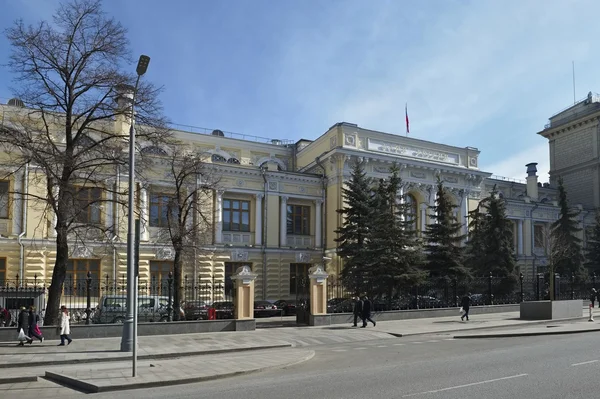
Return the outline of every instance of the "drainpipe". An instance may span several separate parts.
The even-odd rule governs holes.
[[[266,176],[266,170],[261,168],[261,173],[264,181],[263,196],[264,200],[263,207],[263,217],[262,240],[262,246],[263,264],[262,277],[263,281],[262,288],[262,300],[266,299],[267,289],[267,255],[266,248],[267,244],[268,212],[267,202],[268,200],[267,196],[268,192],[268,184]]]
[[[327,179],[325,176],[325,172],[326,170],[321,160],[320,156],[315,157],[315,163],[324,170],[321,176],[322,194],[322,205],[321,214],[322,212],[321,218],[322,222],[321,231],[321,237],[322,257],[325,258],[326,256],[326,245],[327,241],[326,236],[327,230],[326,226],[327,220],[325,216],[326,214],[326,183]]]
[[[117,251],[115,243],[118,238],[119,226],[119,206],[118,208],[119,200],[118,195],[120,187],[120,169],[118,164],[116,167],[116,175],[114,195],[115,202],[114,203],[114,219],[113,236],[111,239],[112,248],[113,252],[113,281],[114,287],[116,287],[117,277]]]
[[[27,201],[28,189],[29,163],[26,163],[25,166],[22,187],[22,216],[21,231],[18,237],[18,243],[20,247],[19,270],[20,282],[22,283],[24,279],[24,248],[23,237],[25,237],[27,232],[26,224],[27,222],[27,211],[28,199]]]

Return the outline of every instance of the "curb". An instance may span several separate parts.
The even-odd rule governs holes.
[[[457,335],[452,338],[457,339],[470,339],[493,338],[500,338],[523,337],[536,336],[559,335],[578,334],[594,332],[600,332],[600,327],[597,328],[584,330],[551,331],[526,332],[518,333],[492,334],[470,335]]]
[[[137,356],[137,360],[151,360],[170,359],[184,357],[221,354],[228,353],[244,352],[258,350],[289,348],[293,347],[292,344],[279,344],[275,345],[267,345],[263,346],[239,348],[225,349],[221,349],[202,351],[175,353],[144,355]],[[131,356],[123,356],[119,357],[94,358],[86,359],[53,360],[34,362],[8,364],[0,364],[0,369],[18,368],[42,366],[65,365],[112,362],[121,361],[127,361],[131,359]]]
[[[398,338],[405,337],[425,335],[439,334],[454,333],[467,331],[486,330],[508,329],[516,327],[521,327],[536,326],[555,323],[576,321],[587,318],[583,316],[582,317],[562,319],[548,320],[531,322],[526,324],[520,325],[509,325],[489,326],[473,327],[458,329],[439,331],[418,332],[414,333],[397,333],[382,331],[381,332],[391,335]]]
[[[311,360],[315,355],[315,351],[309,351],[309,353],[300,359],[287,363],[248,370],[227,373],[208,376],[192,377],[174,380],[164,381],[152,381],[140,382],[129,384],[116,385],[108,387],[102,387],[64,375],[46,371],[45,378],[64,386],[86,393],[96,393],[120,391],[137,389],[179,385],[209,381],[243,375],[279,368],[289,367]]]
[[[19,377],[14,377],[0,378],[0,385],[5,384],[23,383],[26,382],[37,382],[38,380],[38,376],[23,376]]]

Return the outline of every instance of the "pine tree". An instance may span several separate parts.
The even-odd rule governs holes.
[[[581,230],[576,219],[579,214],[577,210],[569,208],[568,200],[566,191],[564,187],[562,178],[558,178],[558,187],[560,214],[559,219],[552,224],[552,252],[551,273],[570,276],[574,274],[577,281],[585,280],[585,273],[582,267],[583,259],[581,243],[582,240],[575,235]]]
[[[477,208],[469,212],[469,238],[465,250],[465,264],[471,272],[476,274],[479,272],[481,260],[485,253],[484,246],[484,237],[483,230],[484,232],[485,213],[482,208],[487,199],[486,197],[478,204]]]
[[[426,240],[426,269],[429,271],[430,277],[436,280],[443,280],[448,281],[455,280],[459,281],[469,277],[469,271],[464,265],[464,248],[462,244],[464,236],[460,234],[463,225],[458,221],[453,211],[457,207],[453,205],[449,194],[444,187],[442,182],[438,179],[435,205],[428,208],[434,212],[429,216],[434,219],[434,223],[427,225],[425,234]]]
[[[339,236],[335,241],[339,243],[338,254],[344,261],[344,266],[341,272],[341,276],[344,286],[358,294],[365,291],[366,285],[366,266],[368,262],[368,256],[366,248],[366,241],[368,234],[369,222],[372,216],[371,201],[371,182],[364,170],[364,162],[356,162],[352,167],[351,177],[346,187],[342,189],[345,207],[336,211],[344,217],[343,226],[335,231]]]
[[[388,180],[381,179],[372,199],[373,216],[370,223],[369,234],[367,245],[369,256],[368,271],[373,283],[372,289],[377,293],[381,294],[386,293],[388,298],[392,297],[394,288],[413,285],[422,279],[423,273],[420,268],[422,261],[420,246],[416,233],[409,218],[410,206],[397,197],[402,184],[398,168],[395,164],[390,170],[391,176]]]
[[[600,211],[597,211],[595,219],[595,224],[592,233],[591,237],[587,240],[586,255],[586,261],[585,265],[590,272],[595,272],[597,275],[600,271]]]

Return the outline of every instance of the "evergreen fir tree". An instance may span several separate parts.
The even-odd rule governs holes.
[[[394,164],[390,170],[391,176],[388,180],[381,179],[372,200],[373,216],[370,223],[369,234],[367,245],[370,261],[368,265],[369,276],[373,279],[373,290],[380,294],[386,293],[388,298],[392,297],[393,289],[415,284],[422,279],[423,273],[420,268],[422,261],[420,244],[408,216],[411,207],[397,197],[402,184],[398,167]]]
[[[433,279],[450,281],[455,279],[459,281],[469,277],[469,271],[464,265],[464,248],[462,244],[464,237],[461,233],[462,225],[457,219],[453,212],[456,206],[452,204],[450,196],[444,187],[442,182],[438,178],[437,189],[437,197],[434,206],[429,207],[433,213],[429,216],[434,219],[434,223],[427,225],[425,234],[426,240],[426,268]]]
[[[344,201],[344,208],[336,210],[344,219],[342,226],[335,231],[339,236],[335,241],[339,243],[338,254],[344,261],[344,266],[341,272],[341,277],[345,287],[353,291],[357,294],[364,292],[367,277],[366,272],[368,261],[368,256],[366,248],[366,242],[368,234],[369,222],[372,216],[371,201],[371,182],[364,170],[364,162],[356,162],[352,167],[351,177],[347,184],[342,190]]]
[[[578,282],[586,279],[582,264],[584,258],[582,254],[581,239],[575,235],[581,230],[578,226],[576,218],[579,214],[577,210],[569,208],[568,200],[566,191],[564,187],[562,178],[558,178],[558,187],[560,214],[559,219],[552,224],[552,246],[551,273],[558,273],[563,276],[569,276],[573,273]]]
[[[595,224],[590,238],[588,239],[586,249],[586,261],[585,265],[590,272],[594,272],[598,275],[600,272],[600,211],[597,211],[595,219]]]
[[[469,212],[469,238],[465,250],[465,264],[473,274],[477,274],[480,269],[481,260],[484,255],[484,234],[483,234],[485,218],[485,213],[482,209],[484,204],[487,200],[487,197],[478,204],[477,208]]]

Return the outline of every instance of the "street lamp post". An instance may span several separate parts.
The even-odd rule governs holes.
[[[145,55],[141,55],[136,69],[137,77],[131,101],[131,123],[129,131],[129,177],[128,181],[129,187],[128,208],[129,206],[128,219],[127,248],[127,310],[126,319],[124,322],[121,349],[122,352],[133,352],[133,376],[136,376],[137,346],[134,322],[137,315],[137,296],[135,280],[136,280],[136,269],[134,264],[135,254],[135,230],[134,207],[135,167],[135,128],[134,105],[138,87],[141,76],[146,73],[150,58]]]

